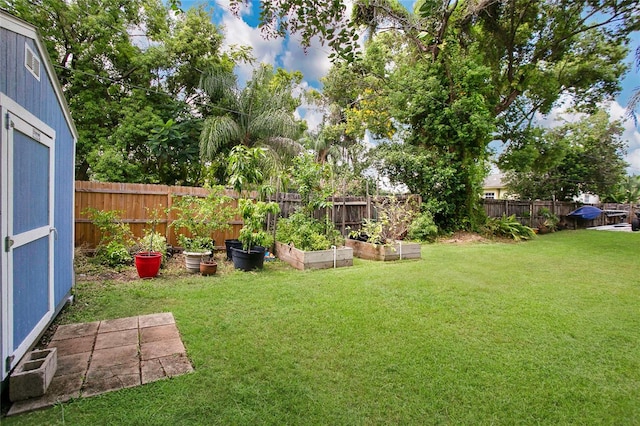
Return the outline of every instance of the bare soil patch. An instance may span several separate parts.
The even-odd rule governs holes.
[[[492,241],[479,234],[470,232],[464,232],[460,231],[448,236],[438,239],[438,242],[448,244],[459,244],[482,243],[488,243]]]

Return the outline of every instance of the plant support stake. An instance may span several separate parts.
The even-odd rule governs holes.
[[[333,267],[335,270],[336,266],[337,250],[337,247],[334,245],[332,245],[333,253]]]

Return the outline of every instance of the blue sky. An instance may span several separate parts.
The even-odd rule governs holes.
[[[225,48],[234,44],[251,46],[257,62],[270,63],[291,71],[301,71],[304,76],[303,88],[320,88],[319,79],[328,72],[331,64],[328,59],[329,50],[315,43],[305,52],[293,36],[285,39],[265,40],[257,26],[259,22],[259,0],[251,0],[249,7],[244,8],[238,18],[229,11],[229,0],[208,1],[196,0],[182,0],[182,8],[186,9],[201,4],[212,8],[214,22],[224,27],[225,39]],[[625,107],[633,91],[640,86],[640,73],[635,67],[633,60],[635,49],[640,46],[640,33],[636,32],[632,37],[627,63],[632,67],[621,83],[622,91],[609,106],[610,115],[615,119],[624,119]],[[640,174],[640,132],[631,120],[625,120],[623,124],[625,128],[623,139],[627,140],[629,146],[626,160],[630,164],[629,173]],[[319,112],[314,112],[312,108],[300,108],[300,116],[306,119],[312,128],[318,125],[323,117]],[[249,78],[252,70],[252,66],[244,65],[237,68],[237,73],[241,82]],[[560,116],[561,111],[557,110],[550,114],[549,122]],[[408,9],[412,8],[413,0],[399,1]]]

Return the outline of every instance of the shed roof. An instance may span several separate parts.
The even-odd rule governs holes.
[[[58,101],[76,142],[78,138],[78,133],[72,118],[69,107],[58,79],[53,67],[53,64],[43,41],[36,27],[24,20],[13,15],[6,10],[0,8],[0,27],[32,39],[37,46],[42,63],[52,85]]]

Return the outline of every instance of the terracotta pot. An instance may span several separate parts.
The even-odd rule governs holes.
[[[201,261],[200,264],[199,268],[202,275],[206,276],[215,274],[217,270],[217,263],[214,261]]]

